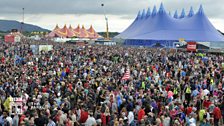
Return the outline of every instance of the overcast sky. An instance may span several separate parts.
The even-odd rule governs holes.
[[[101,7],[101,3],[105,3],[104,4],[105,11],[109,19],[109,30],[121,32],[131,24],[135,18],[139,10],[147,9],[148,7],[153,8],[154,5],[159,6],[161,2],[163,2],[165,9],[173,14],[177,9],[180,14],[183,7],[185,9],[187,14],[191,5],[196,13],[201,3],[202,4],[205,12],[210,20],[214,25],[218,29],[224,32],[224,9],[223,4],[224,0],[0,0],[0,19],[15,20],[22,21],[22,8],[25,7],[25,23],[29,23],[37,25],[52,30],[56,24],[63,28],[64,24],[71,25],[75,28],[78,24],[83,25],[88,28],[92,24],[97,31],[105,31],[104,9]]]

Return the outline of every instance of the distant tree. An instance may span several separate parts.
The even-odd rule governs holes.
[[[112,38],[118,35],[120,33],[116,32],[109,32],[110,39],[111,38]],[[97,34],[99,34],[104,37],[106,36],[106,32],[100,32]]]

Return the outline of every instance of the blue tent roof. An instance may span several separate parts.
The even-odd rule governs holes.
[[[153,7],[152,16],[156,16],[157,11],[156,6]]]
[[[138,19],[139,15],[137,17],[133,23],[123,32],[119,35],[115,37],[118,38],[128,39],[139,40],[180,40],[178,39],[183,38],[187,41],[224,41],[224,36],[219,33],[216,29],[210,22],[205,14],[204,15],[203,7],[201,6],[196,14],[194,14],[193,9],[192,7],[186,19],[185,11],[183,10],[180,17],[183,19],[178,19],[177,10],[174,15],[174,17],[169,16],[166,12],[163,6],[163,4],[162,3],[158,12],[156,11],[156,7],[154,7],[152,14],[153,15],[143,19]]]
[[[203,14],[204,12],[202,5],[200,5],[200,7],[198,11],[198,13]]]
[[[149,7],[147,11],[146,18],[147,18],[151,16],[151,11]]]
[[[178,18],[178,14],[177,9],[174,14],[174,18],[178,19],[176,18]]]
[[[188,17],[192,17],[194,14],[193,7],[191,7],[189,12]]]
[[[165,13],[165,9],[164,8],[163,3],[161,3],[158,13]]]
[[[137,17],[137,19],[140,19],[141,17],[141,11],[139,11]]]
[[[184,18],[185,16],[185,10],[183,8],[180,16],[180,18]]]
[[[145,9],[143,9],[141,17],[141,19],[144,19],[146,16]]]

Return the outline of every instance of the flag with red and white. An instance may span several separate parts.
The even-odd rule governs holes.
[[[126,80],[130,79],[130,69],[128,68],[125,73],[123,77],[122,76],[122,80]]]

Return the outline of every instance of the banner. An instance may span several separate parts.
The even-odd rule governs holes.
[[[39,52],[43,51],[47,52],[53,50],[53,45],[39,45]]]
[[[4,36],[5,42],[15,42],[15,37],[12,35],[6,35]]]
[[[19,115],[23,114],[23,100],[20,96],[20,98],[11,98],[9,104],[9,110],[10,114],[15,115],[15,114],[19,114]]]
[[[30,47],[32,51],[33,54],[36,55],[38,54],[39,50],[39,46],[37,45],[30,45]]]
[[[191,51],[195,52],[197,48],[197,43],[195,42],[188,42],[187,45],[187,51]]]

